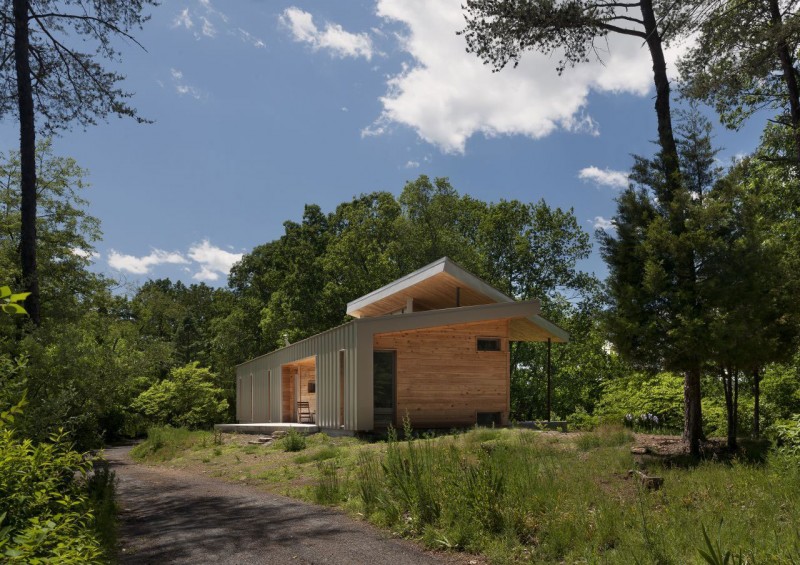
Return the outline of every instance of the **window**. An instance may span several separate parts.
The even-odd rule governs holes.
[[[477,351],[490,351],[497,352],[501,351],[501,338],[477,338]]]
[[[315,381],[309,381],[308,384],[308,393],[310,394],[315,393]]]

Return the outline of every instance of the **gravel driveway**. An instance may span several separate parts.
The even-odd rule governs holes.
[[[173,469],[136,464],[129,457],[130,447],[113,447],[105,452],[118,478],[118,497],[121,507],[120,519],[121,563],[142,564],[184,563],[189,564],[270,564],[299,563],[383,564],[476,563],[475,558],[467,555],[425,552],[412,542],[392,538],[366,523],[358,522],[337,511],[262,492],[251,487],[226,482]]]

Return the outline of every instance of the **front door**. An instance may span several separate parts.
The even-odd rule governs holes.
[[[396,368],[396,351],[374,351],[373,358],[374,402],[374,427],[378,429],[387,428],[390,424],[395,425],[395,390]]]

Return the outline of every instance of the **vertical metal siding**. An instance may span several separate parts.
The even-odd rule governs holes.
[[[237,406],[237,416],[240,422],[279,422],[282,418],[281,410],[282,400],[281,392],[282,366],[310,357],[316,357],[316,395],[317,399],[316,422],[322,428],[338,428],[340,399],[339,386],[339,350],[345,350],[345,416],[344,427],[349,430],[366,429],[358,426],[356,389],[357,369],[356,363],[357,335],[355,322],[351,322],[237,366],[237,387],[244,389],[237,392],[237,399],[247,407],[247,376],[252,372],[256,384],[252,416],[243,407]],[[272,376],[270,383],[269,375],[270,371]]]

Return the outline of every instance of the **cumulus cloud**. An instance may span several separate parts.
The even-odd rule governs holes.
[[[629,182],[627,173],[608,169],[600,169],[594,165],[580,170],[578,175],[581,180],[593,182],[597,185],[606,186],[618,189],[622,189],[627,188]]]
[[[94,251],[81,248],[72,248],[71,253],[85,260],[95,261],[101,257],[100,253]]]
[[[615,227],[612,221],[602,216],[595,216],[593,223],[594,229],[612,230],[616,228]]]
[[[401,124],[413,128],[421,138],[448,153],[463,153],[468,139],[477,132],[486,136],[517,135],[540,139],[558,129],[597,133],[597,125],[587,112],[587,97],[591,90],[606,92],[624,92],[645,96],[652,86],[651,64],[647,50],[638,38],[609,35],[608,40],[610,48],[602,63],[587,63],[567,70],[559,78],[555,69],[557,59],[534,52],[526,52],[519,66],[494,73],[474,55],[465,52],[465,39],[455,33],[465,26],[460,0],[377,0],[377,15],[387,21],[404,25],[407,31],[400,38],[400,47],[411,56],[411,62],[387,81],[387,93],[380,99],[384,109],[374,123],[362,131],[363,136],[380,135],[386,132],[391,124]],[[309,21],[307,17],[298,21],[298,34],[309,33]]]
[[[154,249],[146,256],[138,256],[121,253],[112,249],[108,255],[108,265],[113,269],[136,275],[150,275],[155,268],[164,265],[184,265],[183,270],[188,273],[193,273],[192,278],[196,280],[213,282],[227,276],[232,266],[243,257],[243,253],[233,253],[212,244],[207,238],[200,242],[191,245],[186,253]],[[84,252],[75,249],[74,253],[84,257]]]
[[[239,253],[232,253],[218,247],[214,246],[207,240],[203,240],[202,242],[192,245],[188,251],[188,255],[192,260],[200,265],[200,270],[193,275],[193,279],[204,281],[216,281],[222,276],[227,276],[232,266],[241,259],[243,254]]]
[[[169,264],[188,264],[189,262],[181,253],[175,252],[170,252],[158,249],[153,249],[149,255],[138,257],[133,255],[123,254],[111,249],[108,258],[108,263],[110,267],[117,270],[139,275],[144,275],[150,273],[152,268],[160,265]]]
[[[291,7],[286,9],[280,17],[280,22],[290,30],[295,41],[310,44],[314,50],[327,49],[331,54],[342,58],[347,57],[371,59],[373,55],[373,46],[372,41],[367,33],[352,33],[345,30],[338,24],[326,22],[323,30],[319,29],[314,22],[312,14],[296,7]]]

